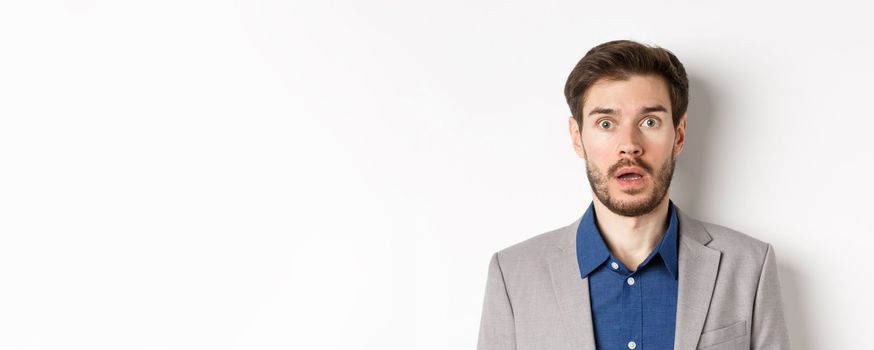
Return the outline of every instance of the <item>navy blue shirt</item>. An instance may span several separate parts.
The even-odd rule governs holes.
[[[669,200],[668,227],[656,247],[635,271],[631,271],[618,259],[608,249],[596,224],[597,220],[594,209],[594,203],[590,204],[582,219],[577,232],[577,256],[582,278],[588,278],[594,333],[598,349],[619,350],[623,349],[650,350],[673,349],[676,319],[678,259],[678,218],[673,202]]]

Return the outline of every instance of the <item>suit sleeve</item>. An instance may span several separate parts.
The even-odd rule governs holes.
[[[516,349],[514,316],[497,252],[492,257],[489,266],[487,281],[480,326],[477,350],[507,350]]]
[[[783,312],[780,283],[775,255],[773,247],[769,244],[767,250],[758,284],[754,307],[751,334],[751,347],[756,350],[765,349],[790,349],[788,333]]]

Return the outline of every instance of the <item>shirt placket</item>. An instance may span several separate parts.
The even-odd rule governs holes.
[[[625,341],[626,349],[633,350],[640,350],[642,347],[642,300],[641,281],[639,272],[631,273],[623,268],[625,275],[623,282],[622,303],[622,332]]]

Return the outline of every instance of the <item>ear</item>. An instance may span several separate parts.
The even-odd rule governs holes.
[[[674,155],[677,156],[683,151],[685,143],[685,138],[687,118],[687,114],[685,112],[680,118],[677,125],[675,130]]]
[[[586,156],[581,137],[581,131],[580,127],[577,123],[573,116],[568,117],[568,124],[569,132],[574,150],[579,157],[586,160]]]

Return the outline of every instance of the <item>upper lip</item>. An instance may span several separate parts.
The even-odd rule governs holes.
[[[627,174],[631,173],[636,174],[642,176],[644,175],[644,173],[640,168],[636,167],[624,167],[622,168],[621,168],[617,171],[615,176],[618,177]]]

